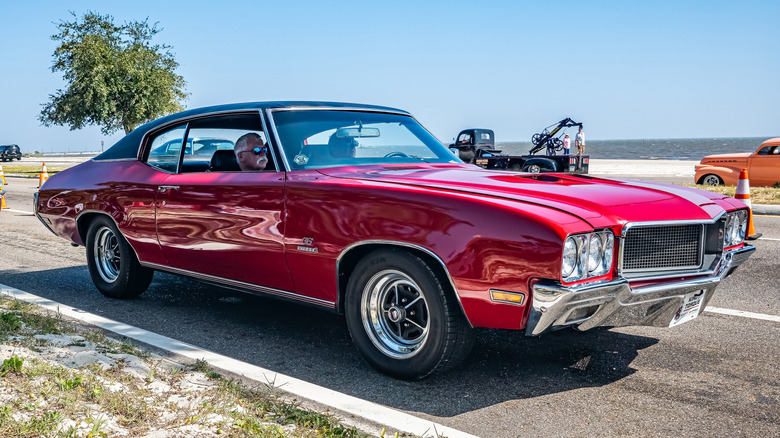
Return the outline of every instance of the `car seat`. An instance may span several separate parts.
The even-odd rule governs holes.
[[[211,158],[208,169],[208,171],[215,172],[237,171],[241,170],[237,162],[235,154],[233,150],[217,150]]]

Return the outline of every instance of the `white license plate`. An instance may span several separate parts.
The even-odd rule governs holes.
[[[673,327],[694,319],[698,316],[702,309],[703,300],[705,296],[705,290],[695,292],[684,295],[683,302],[668,327]]]

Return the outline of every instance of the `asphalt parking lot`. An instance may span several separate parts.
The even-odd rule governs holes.
[[[352,344],[342,317],[322,311],[215,287],[173,275],[157,273],[150,289],[138,299],[119,301],[104,298],[92,285],[85,263],[85,251],[51,234],[29,213],[37,180],[9,179],[6,200],[11,210],[0,211],[0,283],[223,354],[483,437],[554,436],[780,436],[780,322],[706,312],[693,321],[672,329],[638,328],[599,330],[581,333],[566,330],[531,339],[512,331],[480,330],[474,351],[458,369],[418,382],[402,382],[377,373],[362,360]],[[780,216],[756,217],[756,229],[764,234],[753,257],[719,287],[709,306],[780,317]]]

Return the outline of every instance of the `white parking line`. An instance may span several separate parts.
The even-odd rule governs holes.
[[[757,240],[763,240],[776,241],[780,241],[780,239],[773,238],[769,238],[761,237]]]
[[[776,322],[780,322],[780,316],[769,315],[744,311],[729,309],[708,306],[704,310],[705,312],[709,312],[722,314],[743,317],[763,320]]]
[[[34,214],[33,212],[30,212],[18,210],[7,208],[8,209],[4,209],[1,211],[6,211],[18,213],[31,215],[35,215]]]
[[[0,293],[7,295],[22,301],[32,303],[51,311],[121,335],[183,356],[193,360],[203,360],[211,365],[262,383],[272,382],[277,387],[288,393],[323,405],[332,407],[343,412],[366,420],[371,423],[378,423],[399,431],[423,437],[442,435],[451,438],[479,438],[473,435],[398,411],[375,403],[361,399],[234,359],[170,338],[135,327],[92,314],[15,288],[0,284]]]

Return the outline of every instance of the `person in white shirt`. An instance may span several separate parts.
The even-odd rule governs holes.
[[[577,135],[575,139],[575,145],[577,149],[577,169],[579,170],[582,165],[582,156],[585,151],[585,139],[582,127],[580,127]]]

